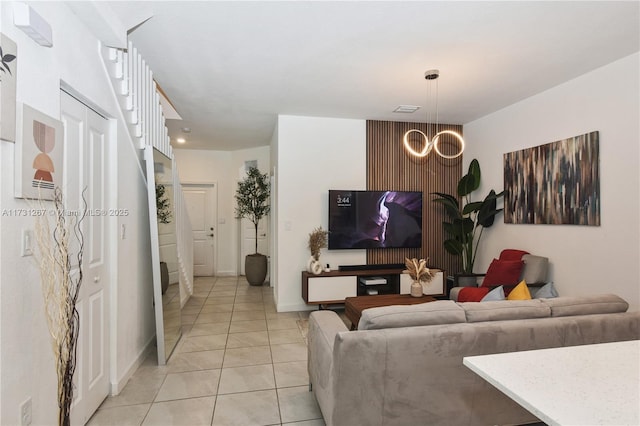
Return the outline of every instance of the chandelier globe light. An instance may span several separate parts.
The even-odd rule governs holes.
[[[427,98],[427,106],[431,98],[435,98],[435,133],[430,141],[429,136],[424,132],[418,129],[412,129],[407,131],[404,135],[403,142],[405,150],[412,155],[419,158],[428,156],[432,149],[440,156],[447,159],[453,159],[459,157],[463,152],[465,148],[465,144],[464,140],[460,134],[454,131],[448,130],[439,131],[438,126],[438,86],[439,70],[433,69],[425,72],[424,76],[428,83]],[[451,135],[457,142],[459,151],[452,155],[445,154],[439,149],[440,137],[443,135]],[[409,138],[412,133],[420,135],[423,140],[422,149],[417,152],[411,145]],[[427,114],[427,125],[429,129],[434,121],[431,115],[430,108],[426,106]],[[432,97],[432,92],[436,93]]]

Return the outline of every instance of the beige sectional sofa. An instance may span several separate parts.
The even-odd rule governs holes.
[[[310,383],[327,425],[355,426],[360,425],[490,425],[536,423],[536,418],[463,365],[462,358],[467,356],[640,339],[640,312],[626,312],[629,304],[615,295],[598,296],[471,303],[459,303],[447,300],[409,306],[393,306],[364,310],[357,331],[350,331],[338,315],[331,311],[316,311],[311,314],[309,323],[308,366]],[[540,365],[540,374],[545,375],[545,365]]]

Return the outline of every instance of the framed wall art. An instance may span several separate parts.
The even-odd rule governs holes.
[[[16,43],[0,32],[0,139],[11,142],[15,142],[16,134],[16,92],[17,70],[17,48]]]
[[[600,182],[599,159],[599,131],[589,133],[534,147],[504,154],[504,222],[518,224],[569,224],[595,226],[600,226]]]
[[[26,105],[22,105],[18,109],[18,134],[15,152],[15,168],[16,172],[15,181],[15,197],[22,198],[52,200],[54,186],[62,187],[63,167],[63,153],[64,147],[62,122],[46,115]]]

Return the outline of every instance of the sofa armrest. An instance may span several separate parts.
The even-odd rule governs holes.
[[[309,317],[308,348],[308,366],[309,382],[325,419],[331,418],[335,399],[333,382],[334,358],[334,349],[336,337],[339,333],[351,333],[344,322],[335,312],[328,310],[312,312]]]
[[[469,287],[480,287],[482,282],[478,282],[478,278],[483,278],[487,275],[484,273],[471,273],[467,274],[455,274],[452,287],[448,289],[449,300],[457,301],[459,293],[462,288]]]
[[[342,320],[335,312],[329,310],[313,311],[309,317],[309,339],[319,339],[323,340],[319,344],[327,345],[332,352],[333,346],[335,341],[335,337],[338,332],[349,331],[346,325]]]
[[[450,289],[449,295],[449,299],[455,302],[457,302],[460,291],[466,287],[454,287]]]

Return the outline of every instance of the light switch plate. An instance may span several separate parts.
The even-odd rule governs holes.
[[[21,256],[24,257],[33,255],[33,249],[34,239],[33,230],[29,229],[22,229],[21,248]]]

